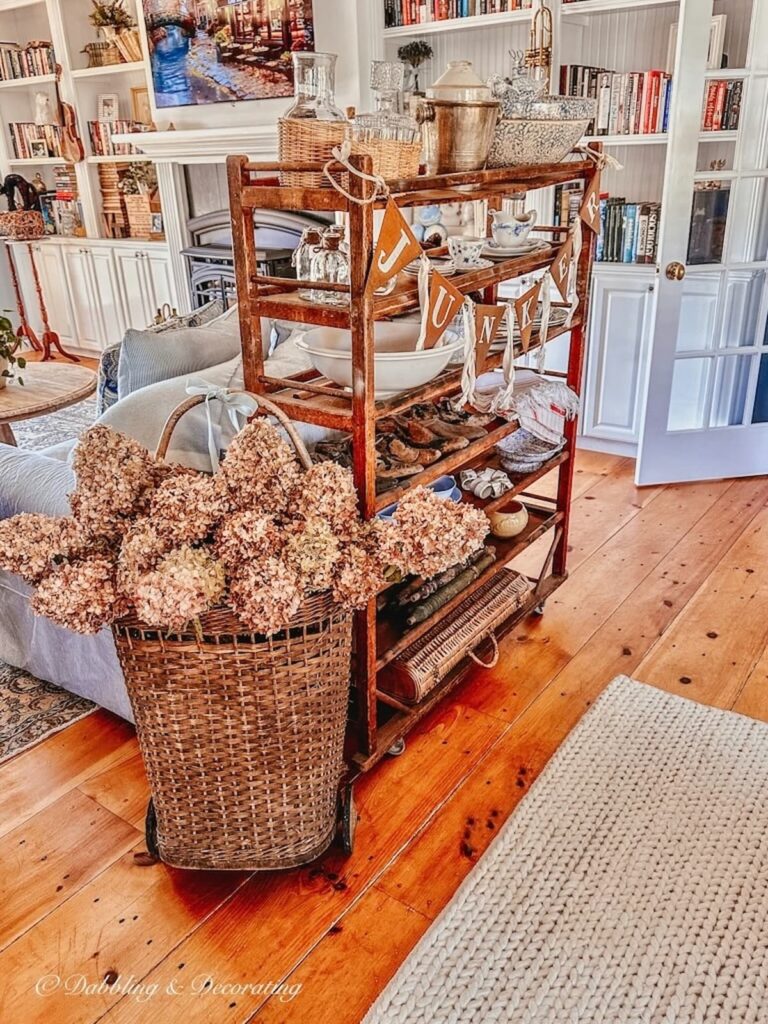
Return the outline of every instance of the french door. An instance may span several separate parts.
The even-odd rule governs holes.
[[[751,25],[744,66],[705,72],[713,0],[680,0],[677,73],[674,83],[663,200],[654,331],[637,468],[637,484],[648,484],[768,473],[768,120],[764,114],[768,106],[768,0],[752,0]],[[742,104],[739,132],[700,134],[704,92],[713,77],[741,82]]]

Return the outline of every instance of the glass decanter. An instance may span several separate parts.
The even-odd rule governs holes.
[[[330,121],[346,121],[345,115],[335,104],[335,70],[337,55],[330,53],[300,52],[292,53],[294,76],[294,102],[283,116],[289,119],[307,119]]]
[[[374,96],[374,112],[357,115],[352,122],[351,135],[354,140],[363,143],[375,140],[389,140],[410,143],[420,140],[420,129],[414,118],[400,112],[401,99],[406,67],[400,61],[373,61],[371,67],[370,83]]]

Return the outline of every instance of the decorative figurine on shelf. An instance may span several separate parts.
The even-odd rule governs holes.
[[[406,65],[412,77],[412,81],[408,83],[407,90],[415,94],[421,95],[419,79],[419,69],[423,63],[432,59],[434,53],[432,48],[425,40],[416,40],[399,47],[397,54],[398,60]]]
[[[37,171],[31,182],[31,186],[38,194],[38,196],[42,195],[48,191],[48,187],[39,171]]]
[[[0,190],[0,195],[4,195],[7,199],[9,212],[16,212],[20,209],[24,211],[40,211],[40,194],[36,187],[20,175],[16,174],[9,174],[3,180]],[[21,207],[17,206],[16,195],[17,191],[20,197]]]

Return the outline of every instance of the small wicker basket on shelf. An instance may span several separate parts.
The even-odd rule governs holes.
[[[352,141],[352,154],[369,154],[373,162],[373,172],[387,181],[415,177],[419,172],[422,144],[420,140],[416,142],[407,142],[383,139],[377,139],[364,142]]]
[[[351,667],[352,615],[336,606],[327,592],[307,597],[285,630],[268,637],[250,632],[227,606],[201,616],[196,630],[168,635],[130,615],[113,625],[113,633],[137,727],[138,739],[153,795],[147,817],[147,847],[175,867],[226,870],[260,870],[294,867],[316,858],[332,841],[336,828],[339,785],[344,770],[343,751]],[[157,456],[164,459],[173,429],[183,413],[206,399],[202,396],[187,400],[171,415],[161,438]],[[283,423],[306,469],[311,459],[289,422],[266,398],[256,399]]]
[[[87,54],[88,60],[88,67],[92,68],[110,66],[123,63],[123,59],[117,46],[110,42],[106,41],[99,41],[86,44],[83,51]]]
[[[279,159],[281,163],[306,163],[325,164],[333,159],[332,150],[344,141],[346,130],[346,122],[303,119],[281,118],[278,123]],[[281,185],[308,188],[331,187],[327,178],[320,172],[280,171]]]

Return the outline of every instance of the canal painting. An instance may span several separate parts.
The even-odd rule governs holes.
[[[293,94],[292,51],[314,50],[314,32],[312,0],[143,0],[156,108],[287,97]]]

